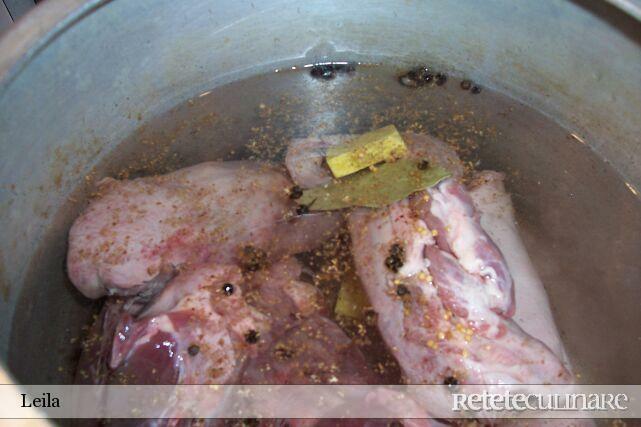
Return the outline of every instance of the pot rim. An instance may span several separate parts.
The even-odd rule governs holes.
[[[31,10],[20,19],[6,32],[0,38],[0,96],[3,96],[6,89],[37,55],[45,49],[67,30],[95,11],[108,4],[114,0],[50,0],[39,5]],[[635,20],[641,23],[641,0],[603,0]],[[4,371],[10,381],[15,382],[4,361],[0,361],[0,379]]]
[[[618,9],[637,20],[637,21],[641,21],[641,0],[604,0],[609,3]]]
[[[17,75],[24,69],[35,56],[69,28],[82,19],[113,0],[51,0],[35,6],[11,26],[9,30],[0,36],[0,96]],[[602,0],[637,21],[641,24],[641,0]]]
[[[40,4],[33,8],[11,26],[0,38],[0,96],[4,93],[6,88],[37,54],[43,50],[59,36],[79,21],[112,0],[54,0]]]

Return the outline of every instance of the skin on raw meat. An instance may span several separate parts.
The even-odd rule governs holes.
[[[295,215],[295,204],[286,192],[294,185],[279,168],[255,162],[233,162],[206,162],[165,175],[121,181],[108,178],[101,181],[95,198],[73,225],[69,234],[68,270],[71,281],[88,298],[97,298],[107,294],[130,295],[142,293],[154,294],[186,264],[198,264],[206,261],[228,264],[242,264],[246,246],[272,261],[283,256],[312,249],[340,224],[340,217],[332,214]]]
[[[502,253],[481,226],[479,216],[468,193],[463,185],[453,179],[447,179],[436,186],[428,189],[425,194],[419,193],[410,198],[413,210],[420,217],[435,236],[438,247],[454,256],[467,272],[482,280],[485,285],[485,295],[492,298],[491,305],[492,309],[508,317],[514,314],[514,289],[511,276]]]
[[[353,209],[345,214],[352,239],[352,251],[359,276],[378,315],[378,326],[386,343],[399,362],[409,383],[440,384],[453,381],[461,383],[571,383],[571,375],[555,355],[542,343],[523,332],[509,317],[514,312],[512,280],[501,252],[481,227],[479,216],[466,189],[454,179],[462,173],[462,166],[452,149],[432,138],[414,136],[412,145],[417,146],[416,141],[422,141],[426,151],[421,156],[431,153],[430,163],[452,168],[456,176],[431,189],[381,209]],[[299,151],[296,156],[289,156],[288,168],[297,184],[306,187],[314,176],[321,177],[327,174],[322,165],[306,160],[302,167],[295,168],[294,159],[305,159]],[[402,247],[402,264],[390,270],[388,258]],[[312,148],[315,140],[295,143],[296,147]],[[316,157],[322,149],[312,150]]]
[[[244,301],[242,287],[243,280],[240,270],[234,267],[216,267],[202,266],[191,271],[183,272],[170,282],[153,305],[139,319],[125,313],[116,329],[111,350],[110,367],[113,371],[112,375],[118,382],[174,384],[223,384],[232,382],[236,379],[245,360],[257,351],[255,343],[248,343],[246,337],[252,333],[259,337],[268,332],[269,324],[263,315]],[[233,284],[234,292],[228,296],[224,291],[225,284]]]
[[[362,209],[349,214],[348,222],[353,244],[353,253],[358,274],[378,315],[380,330],[388,346],[399,362],[409,382],[417,384],[441,384],[454,377],[458,383],[479,384],[516,383],[567,383],[571,378],[558,359],[543,344],[522,332],[517,325],[492,310],[492,298],[485,295],[485,284],[464,270],[453,256],[422,237],[417,230],[414,237],[407,238],[417,227],[417,221],[408,201],[404,200],[386,208],[374,211]],[[423,251],[412,251],[405,257],[405,265],[412,274],[407,276],[402,269],[395,274],[384,265],[392,244],[420,240],[424,245]],[[400,283],[410,292],[400,297],[396,290]]]
[[[321,297],[312,285],[299,280],[301,267],[295,259],[287,258],[267,269],[244,276],[237,267],[204,265],[181,273],[173,279],[148,307],[138,316],[127,313],[123,303],[113,299],[106,304],[94,327],[95,340],[83,352],[77,378],[97,383],[160,384],[223,384],[234,383],[257,384],[305,384],[337,382],[363,384],[376,382],[360,351],[337,325],[325,316]],[[224,291],[227,284],[233,284],[233,293],[227,295]],[[256,331],[254,339],[248,339],[250,331]]]
[[[518,230],[510,197],[505,190],[503,182],[503,174],[491,171],[479,172],[471,184],[470,195],[476,209],[480,214],[481,225],[503,253],[510,272],[516,284],[515,301],[516,312],[513,317],[515,321],[524,331],[542,341],[560,358],[568,365],[568,360],[551,311],[546,291],[529,257]]]

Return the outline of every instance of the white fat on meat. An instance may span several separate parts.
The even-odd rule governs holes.
[[[378,315],[378,325],[384,339],[401,366],[408,380],[415,383],[440,383],[450,374],[465,383],[568,383],[573,379],[560,360],[547,346],[526,333],[508,317],[514,313],[514,293],[512,279],[502,252],[481,225],[479,215],[483,210],[475,207],[466,189],[454,179],[449,179],[425,193],[418,193],[407,199],[377,210],[360,208],[347,211],[346,216],[352,240],[352,252],[358,274]],[[306,141],[296,140],[289,150],[297,150],[296,156],[289,156],[288,168],[296,184],[306,188],[329,180],[328,172],[318,158],[326,150],[327,142],[316,138]],[[429,162],[453,170],[456,178],[462,176],[462,167],[455,152],[443,143],[432,138],[412,135],[409,139],[428,150],[418,154],[411,148],[410,155],[422,158],[432,153]],[[405,257],[403,265],[394,272],[386,264],[391,246],[402,243]],[[295,159],[307,159],[300,147],[311,150],[316,160],[297,164]],[[425,239],[420,230],[424,223],[436,239]],[[542,307],[529,305],[533,311],[550,311],[546,301],[540,301]],[[399,297],[396,287],[399,283],[407,286],[409,293]],[[553,322],[544,326],[558,336]]]
[[[425,255],[430,261],[430,266],[409,278],[391,270],[386,265],[390,247],[401,239],[405,231],[410,232],[407,219],[413,216],[407,201],[400,201],[388,207],[376,210],[358,209],[348,215],[348,224],[352,240],[355,265],[373,307],[378,312],[378,325],[384,339],[401,366],[409,382],[417,384],[439,384],[452,376],[462,383],[502,384],[529,383],[565,383],[572,380],[561,362],[540,342],[524,333],[511,321],[491,310],[491,299],[482,296],[485,284],[458,264],[453,256],[433,245],[425,245]],[[410,292],[399,296],[397,290],[401,284]]]
[[[568,361],[561,338],[556,327],[546,291],[530,259],[519,233],[511,200],[504,187],[502,174],[486,171],[479,174],[470,192],[473,201],[476,208],[480,213],[481,224],[504,255],[515,284],[516,311],[513,319],[528,333],[542,341],[559,357],[567,363]]]

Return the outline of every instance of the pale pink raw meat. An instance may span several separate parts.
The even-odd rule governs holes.
[[[411,158],[427,160],[430,164],[442,166],[452,173],[452,178],[446,180],[435,187],[428,189],[429,198],[417,197],[413,198],[414,208],[430,229],[435,231],[439,247],[455,255],[467,271],[483,278],[493,299],[493,309],[510,317],[514,311],[514,293],[512,280],[503,257],[500,251],[481,227],[478,215],[464,186],[456,181],[463,176],[463,166],[453,148],[430,136],[407,132],[402,134]],[[322,184],[331,180],[331,174],[321,161],[328,147],[349,140],[350,136],[333,135],[327,137],[292,140],[286,158],[286,164],[293,179],[297,184],[305,188]]]
[[[453,379],[463,383],[566,383],[572,381],[569,372],[546,346],[523,332],[516,324],[503,316],[510,316],[514,310],[512,280],[502,254],[481,226],[479,217],[465,188],[452,177],[426,192],[419,192],[386,208],[374,210],[359,208],[346,213],[352,241],[352,251],[359,276],[378,315],[378,326],[388,346],[399,362],[408,380],[414,383],[441,383]],[[462,166],[452,149],[432,138],[413,135],[411,147],[425,147],[426,151],[416,154],[416,148],[410,150],[410,155],[420,158],[429,157],[430,164],[439,164],[455,172],[455,178],[462,175]],[[293,160],[287,165],[296,183],[306,188],[315,176],[326,178],[327,172],[321,164],[307,161],[304,168],[292,173]],[[387,263],[393,244],[403,248],[403,264],[392,272]],[[298,141],[297,145],[308,149],[318,143],[316,139],[305,143]],[[405,287],[399,295],[397,288],[399,284]],[[305,159],[299,152],[296,158]]]
[[[349,214],[348,219],[356,268],[379,319],[379,328],[386,342],[399,362],[408,380],[412,383],[440,384],[452,377],[461,383],[476,384],[521,383],[567,383],[572,379],[562,364],[546,346],[521,331],[516,324],[492,311],[491,299],[483,294],[484,284],[461,267],[452,255],[440,249],[419,231],[425,224],[413,212],[408,201],[404,200],[376,211],[360,209]],[[421,241],[425,252],[416,251],[406,254],[403,268],[397,274],[387,269],[385,261],[393,244],[405,245],[413,241]],[[402,284],[410,292],[406,295],[397,296],[397,287]]]
[[[175,274],[177,269],[187,263],[196,264],[207,261],[229,264],[238,262],[244,246],[249,245],[265,252],[270,259],[277,259],[283,255],[311,249],[336,228],[338,217],[331,214],[295,215],[295,205],[286,191],[293,185],[281,170],[265,164],[239,161],[235,162],[206,162],[165,175],[125,181],[105,179],[100,183],[97,196],[72,226],[69,236],[68,268],[70,280],[86,297],[95,298],[108,294],[130,295],[144,292],[153,293]]]
[[[402,136],[409,150],[409,156],[413,158],[427,160],[430,165],[438,165],[446,169],[451,173],[453,178],[458,180],[462,178],[464,173],[464,167],[453,147],[438,139],[429,135],[410,132],[404,132]]]
[[[479,216],[467,191],[462,184],[450,178],[427,190],[428,197],[422,194],[412,197],[413,209],[436,235],[436,241],[439,248],[454,255],[466,271],[478,277],[484,282],[486,295],[492,298],[491,307],[496,311],[510,317],[514,312],[514,290],[511,276],[501,252],[481,226]]]
[[[568,359],[554,321],[546,291],[529,257],[518,230],[510,197],[505,190],[503,182],[504,178],[502,174],[490,171],[483,171],[476,176],[470,190],[470,195],[480,216],[481,224],[504,255],[515,284],[515,303],[516,311],[513,317],[515,321],[524,331],[542,341],[559,357],[567,364]]]
[[[292,319],[297,319],[323,310],[322,297],[315,286],[301,280],[303,269],[300,263],[294,257],[285,257],[273,265],[253,273],[249,279],[247,297],[248,301],[268,316],[274,322],[286,322]]]
[[[332,174],[325,165],[325,155],[328,148],[346,141],[350,139],[352,135],[327,135],[329,136],[303,138],[290,141],[286,155],[285,163],[289,173],[296,184],[303,187],[308,188],[321,185],[331,180]]]

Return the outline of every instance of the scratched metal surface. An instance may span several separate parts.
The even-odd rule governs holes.
[[[476,1],[315,1],[266,0],[261,2],[241,1],[153,0],[123,1],[51,0],[42,4],[0,42],[0,281],[0,355],[6,359],[12,322],[25,273],[59,207],[88,171],[142,123],[206,89],[269,70],[283,64],[299,64],[324,59],[431,63],[456,75],[464,75],[537,108],[576,133],[603,158],[610,162],[633,188],[641,188],[641,54],[639,22],[607,3],[582,1],[514,2],[507,0],[488,0],[479,8]],[[61,291],[50,307],[69,313],[67,320],[73,320],[81,303],[73,294]],[[47,267],[59,272],[63,253],[56,259],[43,260]]]

